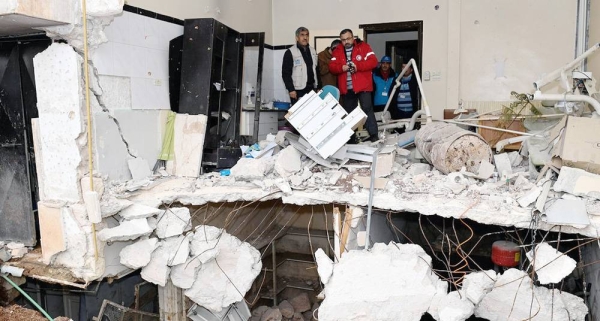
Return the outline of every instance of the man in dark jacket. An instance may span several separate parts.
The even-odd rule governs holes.
[[[373,110],[372,101],[373,82],[372,77],[372,71],[377,65],[377,58],[369,45],[359,39],[355,40],[351,29],[345,29],[340,32],[340,36],[343,46],[339,46],[334,50],[332,58],[329,65],[330,72],[338,77],[337,80],[344,104],[343,106],[348,113],[352,112],[357,106],[359,101],[363,111],[367,116],[365,126],[369,134],[369,141],[378,141],[378,128]]]
[[[395,71],[391,67],[391,58],[388,56],[383,56],[380,62],[380,66],[373,71],[373,77],[374,89],[373,93],[374,109],[375,112],[379,112],[383,111],[386,104],[390,96],[391,89],[393,88],[396,75]]]
[[[389,109],[392,119],[402,119],[411,118],[419,107],[419,92],[418,83],[415,75],[414,75],[412,66],[411,65],[401,79],[401,86],[397,88],[391,101]],[[406,64],[403,64],[402,67],[405,68]]]
[[[282,78],[286,88],[288,90],[290,98],[292,104],[296,103],[298,99],[310,91],[316,89],[318,83],[316,70],[317,62],[317,55],[315,51],[309,44],[309,32],[307,28],[303,27],[299,27],[295,32],[296,38],[296,45],[289,48],[284,54],[282,65]]]
[[[329,67],[329,63],[332,57],[332,53],[335,49],[341,42],[339,39],[335,39],[328,48],[322,51],[318,55],[318,59],[319,81],[320,79],[319,87],[321,88],[326,85],[337,86],[337,77],[330,72]]]

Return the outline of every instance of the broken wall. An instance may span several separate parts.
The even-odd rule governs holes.
[[[588,19],[589,23],[588,30],[588,47],[589,47],[600,42],[600,0],[589,0],[589,13]],[[596,78],[600,73],[600,55],[597,53],[587,58],[587,70],[592,72]]]
[[[147,161],[149,169],[153,167],[161,148],[167,112],[170,108],[168,83],[169,41],[183,34],[183,25],[167,22],[130,12],[124,12],[115,17],[111,24],[104,29],[108,42],[101,44],[91,57],[92,62],[97,72],[100,87],[96,95],[100,108],[95,109],[93,122],[96,153],[95,161],[99,171],[111,180],[127,180],[132,178],[126,160],[139,157]]]

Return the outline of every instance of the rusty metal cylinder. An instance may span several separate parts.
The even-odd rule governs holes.
[[[467,171],[474,173],[478,172],[479,166],[482,160],[492,161],[492,152],[490,146],[480,135],[460,128],[453,124],[438,122],[434,122],[423,126],[416,135],[415,140],[415,145],[422,156],[438,170],[445,174],[453,172],[460,171],[462,167],[466,167]]]

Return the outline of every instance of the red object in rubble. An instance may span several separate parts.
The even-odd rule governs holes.
[[[495,264],[502,267],[514,267],[518,265],[520,260],[520,249],[517,244],[509,241],[495,241],[492,246],[492,256],[491,254],[492,262]]]

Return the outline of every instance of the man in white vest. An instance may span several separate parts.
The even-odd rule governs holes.
[[[317,56],[316,52],[309,44],[309,30],[304,27],[299,27],[295,33],[297,44],[287,49],[284,55],[282,65],[282,76],[285,86],[289,93],[290,99],[292,104],[296,103],[298,99],[310,91],[316,89],[318,83],[316,70],[317,64]]]

